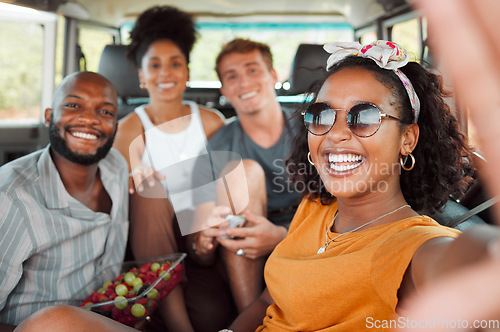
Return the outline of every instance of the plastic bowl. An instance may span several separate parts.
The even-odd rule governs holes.
[[[182,260],[186,257],[186,253],[176,253],[145,260],[130,261],[107,267],[93,279],[93,281],[80,292],[83,296],[77,298],[85,298],[80,305],[82,307],[113,319],[121,323],[131,326],[144,319],[149,320],[151,315],[158,305],[182,279]]]

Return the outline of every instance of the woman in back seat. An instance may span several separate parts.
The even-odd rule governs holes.
[[[128,56],[138,69],[141,88],[147,90],[150,98],[149,103],[139,107],[120,122],[114,146],[127,159],[132,176],[130,182],[130,234],[129,239],[132,251],[136,259],[152,257],[185,250],[177,223],[191,223],[193,207],[189,188],[193,163],[198,155],[206,151],[206,140],[224,124],[221,116],[190,101],[183,101],[183,96],[189,76],[189,55],[196,38],[195,25],[191,15],[169,6],[152,7],[140,15],[131,34],[131,43],[128,50]],[[178,331],[187,331],[192,330],[186,311],[181,290],[177,288],[166,300],[171,304],[163,306],[162,314],[170,329]]]

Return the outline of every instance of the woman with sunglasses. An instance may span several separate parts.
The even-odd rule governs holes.
[[[429,217],[419,215],[416,211],[423,209],[433,211],[443,206],[450,196],[459,197],[465,189],[472,170],[468,162],[471,153],[454,117],[443,100],[441,79],[414,62],[408,63],[408,53],[394,42],[378,41],[364,47],[356,43],[335,43],[324,46],[332,54],[328,61],[328,76],[311,104],[302,113],[305,126],[296,139],[289,164],[295,181],[304,183],[304,198],[291,224],[288,235],[276,248],[266,264],[265,276],[267,288],[260,298],[238,317],[231,327],[235,331],[248,331],[260,326],[257,331],[359,331],[377,328],[388,329],[404,323],[404,302],[409,294],[432,281],[434,277],[485,252],[485,238],[498,237],[498,234],[478,231],[460,236],[458,231],[441,226]],[[469,252],[467,259],[456,255]]]

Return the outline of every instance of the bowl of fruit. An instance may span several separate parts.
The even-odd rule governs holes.
[[[145,319],[149,320],[150,316],[159,304],[181,280],[183,267],[181,262],[186,257],[186,253],[177,253],[146,260],[130,261],[114,266],[107,267],[93,279],[92,283],[86,287],[82,292],[86,294],[80,306],[113,319],[121,323],[131,326],[140,321]]]

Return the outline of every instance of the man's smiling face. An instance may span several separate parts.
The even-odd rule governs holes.
[[[103,159],[112,147],[117,125],[117,100],[116,93],[110,83],[98,74],[92,73],[79,73],[67,78],[57,89],[54,97],[53,108],[46,110],[45,121],[49,128],[49,137],[52,150],[71,162],[84,165],[94,164]]]
[[[236,110],[238,114],[252,114],[261,111],[276,100],[275,85],[277,81],[277,75],[275,71],[267,66],[259,50],[255,50],[245,53],[239,53],[235,52],[225,55],[219,64],[219,68],[222,86],[221,89],[222,94],[228,99]]]

